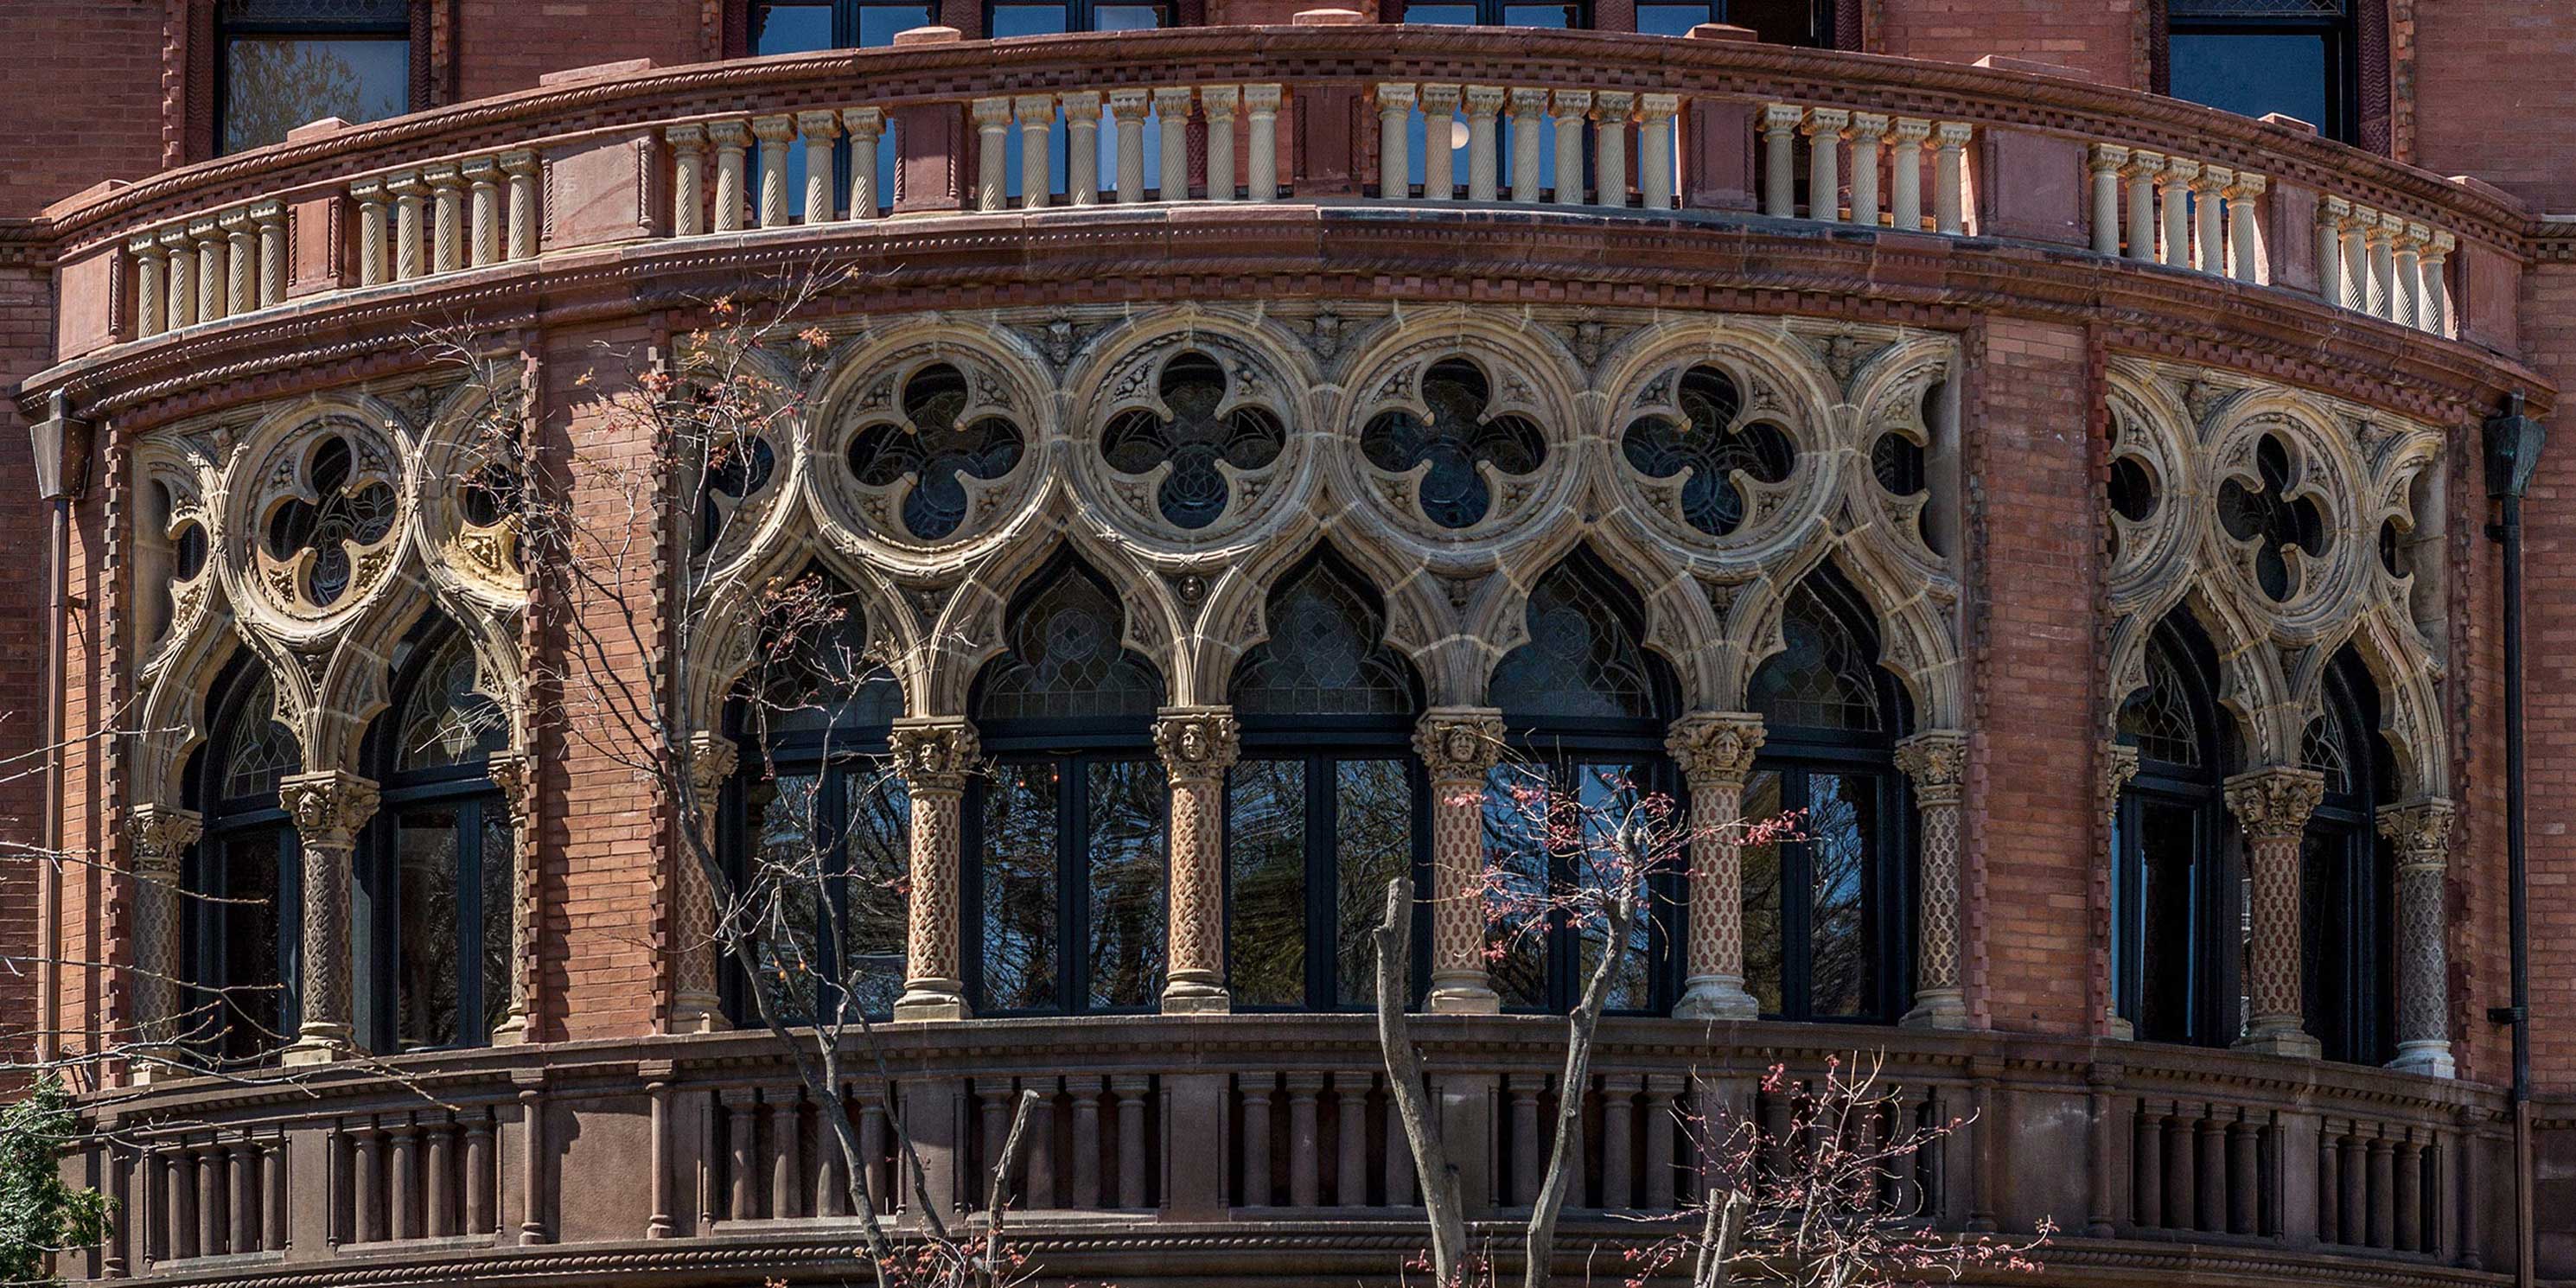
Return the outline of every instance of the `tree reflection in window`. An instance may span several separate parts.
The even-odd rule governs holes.
[[[915,538],[934,541],[952,535],[968,518],[968,495],[963,479],[995,480],[1009,474],[1023,455],[1025,442],[1020,429],[1004,416],[987,413],[960,424],[969,409],[970,389],[966,376],[956,367],[941,362],[921,369],[905,382],[902,398],[904,421],[871,425],[853,438],[848,451],[848,466],[861,484],[880,488],[910,478],[912,486],[903,499],[901,515],[905,528]]]
[[[265,1059],[294,1034],[301,918],[300,845],[277,793],[282,777],[302,770],[300,748],[292,731],[276,720],[276,694],[267,669],[245,652],[218,679],[208,703],[207,723],[215,732],[193,762],[186,796],[202,815],[202,835],[182,868],[183,885],[194,897],[183,905],[184,960],[194,985],[184,1037],[202,1056],[225,1063]]]
[[[1149,751],[1151,724],[1163,700],[1163,682],[1148,662],[1123,647],[1124,614],[1105,583],[1071,556],[1059,556],[1008,609],[1007,649],[979,675],[969,707],[985,748],[996,759],[992,774],[970,785],[967,872],[973,983],[979,1012],[1138,1010],[1155,1005],[1164,977],[1167,775]]]
[[[1159,393],[1172,415],[1166,417],[1144,408],[1121,413],[1104,431],[1099,449],[1110,466],[1122,474],[1140,477],[1168,464],[1169,469],[1157,487],[1157,507],[1164,518],[1184,529],[1201,529],[1220,519],[1233,494],[1226,467],[1240,473],[1261,469],[1277,459],[1285,441],[1285,428],[1270,411],[1250,405],[1223,410],[1230,386],[1230,376],[1216,360],[1192,351],[1175,357],[1161,370]]]
[[[1517,414],[1490,415],[1491,388],[1485,373],[1473,362],[1451,358],[1431,365],[1421,378],[1421,397],[1431,413],[1427,419],[1410,410],[1387,411],[1371,420],[1362,435],[1361,448],[1372,466],[1397,475],[1427,466],[1417,493],[1425,515],[1440,526],[1454,529],[1470,527],[1487,516],[1493,500],[1483,469],[1520,477],[1537,471],[1548,451],[1539,426]]]
[[[1783,608],[1784,649],[1764,662],[1748,685],[1749,705],[1765,718],[1766,738],[1742,805],[1747,820],[1795,815],[1791,837],[1743,850],[1746,984],[1765,1014],[1791,1019],[1887,1021],[1909,999],[1911,878],[1903,783],[1894,768],[1894,745],[1904,722],[1904,700],[1891,675],[1878,664],[1879,646],[1872,613],[1849,584],[1828,566],[1793,587]]]
[[[2329,662],[2323,685],[2323,712],[2310,723],[2303,741],[2303,763],[2325,775],[2325,791],[2302,836],[2300,902],[2304,1031],[2317,1039],[2327,1060],[2381,1064],[2396,1056],[2394,958],[2397,942],[2393,859],[2377,830],[2377,810],[2388,798],[2393,769],[2378,730],[2378,689],[2355,652],[2347,645]]]
[[[1668,479],[1689,470],[1678,500],[1682,519],[1705,533],[1722,536],[1736,531],[1748,517],[1753,501],[1750,490],[1737,482],[1736,472],[1769,484],[1786,480],[1794,464],[1795,446],[1782,430],[1766,422],[1738,425],[1743,400],[1733,380],[1718,369],[1696,365],[1681,376],[1676,397],[1682,416],[1648,415],[1631,422],[1622,438],[1623,453],[1631,466],[1650,479]]]

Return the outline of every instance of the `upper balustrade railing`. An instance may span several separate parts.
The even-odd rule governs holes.
[[[2463,334],[2451,268],[2475,246],[2510,258],[2531,224],[2509,197],[2316,139],[2311,131],[2043,74],[1711,40],[1463,28],[1306,26],[1186,29],[993,42],[916,41],[895,47],[602,74],[361,127],[310,127],[286,143],[83,195],[50,210],[66,284],[63,356],[344,292],[509,264],[594,245],[866,225],[923,214],[1202,202],[1496,203],[1604,216],[1711,212],[1891,231],[2042,241],[2279,288],[2444,336]]]

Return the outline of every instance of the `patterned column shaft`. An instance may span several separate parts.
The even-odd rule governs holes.
[[[1675,1014],[1687,1018],[1754,1018],[1759,1006],[1744,987],[1741,844],[1743,789],[1765,735],[1761,717],[1750,713],[1698,713],[1676,722],[1666,746],[1682,768],[1691,800],[1688,887],[1687,983]]]
[[[530,976],[535,956],[535,887],[534,838],[535,772],[532,760],[522,753],[504,752],[490,757],[486,771],[501,790],[512,828],[510,889],[512,893],[507,1013],[493,1036],[496,1043],[525,1042],[530,1022]]]
[[[672,209],[672,232],[675,237],[695,236],[707,231],[704,192],[705,127],[698,125],[671,126],[664,134],[673,152],[674,177]]]
[[[967,777],[981,751],[972,725],[955,717],[899,720],[889,736],[894,766],[905,782],[911,801],[909,917],[905,992],[895,1005],[896,1018],[907,1020],[967,1018],[960,949],[961,800]]]
[[[1376,103],[1380,121],[1380,197],[1386,199],[1403,199],[1410,191],[1407,121],[1416,101],[1416,87],[1412,84],[1390,84],[1376,86]]]
[[[302,851],[301,1015],[298,1038],[287,1054],[289,1063],[326,1062],[351,1039],[352,968],[350,882],[357,833],[374,814],[378,801],[377,784],[342,771],[329,770],[291,776],[281,781],[281,802],[295,823]]]
[[[1170,774],[1169,893],[1169,978],[1161,1003],[1165,1013],[1223,1013],[1230,1005],[1224,972],[1222,820],[1225,776],[1240,751],[1236,720],[1223,708],[1167,709],[1153,729],[1156,747]]]
[[[2118,856],[2115,850],[2117,818],[2122,794],[2139,769],[2139,753],[2136,747],[2105,741],[2096,746],[2096,808],[2102,824],[2098,831],[2099,845],[2095,853],[2099,873],[2110,874],[2116,870]],[[2103,1002],[2105,1026],[2111,1036],[2125,1040],[2135,1036],[2130,1021],[2117,1014],[2117,998],[2106,993]]]
[[[1161,124],[1158,136],[1160,159],[1157,199],[1166,203],[1189,200],[1188,140],[1193,92],[1189,87],[1167,87],[1153,88],[1151,95],[1155,114]]]
[[[713,231],[720,233],[740,231],[746,224],[748,197],[745,185],[746,150],[751,138],[747,125],[738,121],[720,121],[707,124],[707,136],[714,149],[716,165],[715,198],[712,220]]]
[[[1418,726],[1414,742],[1426,769],[1432,793],[1432,975],[1428,1006],[1437,1013],[1498,1013],[1500,999],[1491,987],[1486,956],[1486,918],[1483,898],[1484,840],[1483,798],[1486,776],[1499,760],[1505,729],[1497,713],[1486,708],[1433,708]]]
[[[725,1028],[718,988],[719,946],[716,941],[719,918],[719,891],[693,845],[684,849],[674,864],[672,1001],[669,1030],[680,1033],[712,1032]],[[713,853],[721,792],[738,767],[739,750],[732,740],[702,732],[690,737],[689,784],[701,842]]]
[[[884,122],[881,108],[844,108],[842,112],[842,124],[850,139],[850,194],[848,217],[852,219],[869,219],[877,216],[883,194],[877,192],[878,157]]]
[[[1967,749],[1966,734],[1955,731],[1931,731],[1903,740],[1896,749],[1897,766],[1912,780],[1921,824],[1917,997],[1905,1023],[1918,1027],[1965,1027],[1960,848],[1960,822]]]
[[[464,266],[464,188],[460,168],[454,163],[428,167],[423,176],[432,188],[432,270],[437,273],[454,272]]]
[[[516,261],[535,257],[539,241],[538,193],[539,167],[534,152],[522,150],[501,154],[499,163],[508,180],[506,253],[509,260]]]
[[[2238,775],[2225,783],[2225,801],[2245,833],[2250,893],[2249,917],[2251,941],[2245,985],[2251,1011],[2243,1045],[2264,1046],[2287,1054],[2314,1054],[2315,1042],[2303,1034],[2299,851],[2303,829],[2322,797],[2322,776],[2315,770],[2271,767]]]
[[[751,126],[756,143],[758,163],[758,189],[756,207],[759,228],[775,228],[788,224],[790,194],[787,181],[787,160],[789,147],[796,137],[793,117],[784,114],[754,118]]]
[[[137,805],[131,812],[130,827],[136,855],[134,1034],[148,1049],[180,1038],[177,1021],[182,1007],[178,981],[182,958],[182,862],[187,849],[201,836],[201,818],[195,812],[154,805]],[[137,1080],[148,1081],[157,1066],[151,1062],[136,1062]]]
[[[135,264],[137,287],[133,334],[135,338],[145,338],[161,333],[166,326],[166,305],[164,301],[163,277],[167,258],[155,237],[147,234],[128,241],[128,252]]]
[[[2455,807],[2449,800],[2430,798],[2383,808],[2377,819],[2379,832],[2389,840],[2396,859],[2396,899],[2397,1053],[2393,1066],[2444,1077],[2455,1073],[2448,1035],[2444,886]]]

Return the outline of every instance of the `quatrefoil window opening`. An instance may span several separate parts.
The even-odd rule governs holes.
[[[471,472],[459,488],[458,502],[461,519],[470,528],[490,531],[512,526],[524,502],[522,475],[512,464],[493,460]],[[510,558],[521,573],[525,571],[524,551],[513,541],[509,546]]]
[[[1681,517],[1690,525],[1712,536],[1726,536],[1740,528],[1752,512],[1752,490],[1736,481],[1737,472],[1766,484],[1785,481],[1795,463],[1795,445],[1779,427],[1762,420],[1740,425],[1744,401],[1734,381],[1721,371],[1698,365],[1682,375],[1676,400],[1681,415],[1646,415],[1630,423],[1623,436],[1622,449],[1631,466],[1650,479],[1665,480],[1689,471],[1677,498]],[[1922,470],[1918,448],[1911,463],[1917,480]]]
[[[2292,594],[2289,550],[2295,546],[2310,558],[2322,557],[2328,547],[2323,513],[2311,498],[2289,496],[2296,482],[2288,449],[2276,436],[2267,433],[2259,439],[2254,456],[2259,485],[2251,490],[2233,477],[2222,484],[2218,501],[2220,522],[2229,536],[2252,547],[2256,580],[2263,593],[2276,602],[2286,602]]]
[[[1494,500],[1481,467],[1490,466],[1501,474],[1520,476],[1534,473],[1546,459],[1546,442],[1536,423],[1514,413],[1491,414],[1491,386],[1481,368],[1464,359],[1448,359],[1432,364],[1421,376],[1420,397],[1431,413],[1427,418],[1407,408],[1385,412],[1371,420],[1362,436],[1362,452],[1373,467],[1398,476],[1424,467],[1417,493],[1424,514],[1442,527],[1464,530],[1487,517]]]
[[[1103,433],[1100,449],[1109,466],[1123,475],[1142,476],[1169,465],[1156,490],[1156,507],[1165,519],[1188,531],[1208,527],[1222,516],[1233,494],[1227,467],[1240,474],[1262,469],[1276,460],[1286,441],[1283,423],[1266,410],[1250,406],[1226,407],[1233,381],[1216,360],[1192,351],[1171,358],[1160,375],[1159,393],[1168,417],[1142,407],[1118,414]]]
[[[934,363],[912,374],[903,384],[903,421],[869,425],[853,439],[848,450],[848,467],[863,486],[888,487],[908,478],[912,483],[902,502],[901,522],[914,539],[937,540],[955,533],[967,519],[968,497],[964,479],[995,480],[1009,474],[1023,456],[1026,442],[1018,426],[999,414],[983,414],[960,424],[970,407],[970,387],[964,374],[951,364]]]
[[[2377,552],[2383,567],[2389,576],[2395,578],[2407,576],[2403,555],[2403,535],[2398,522],[2394,518],[2382,521],[2378,535]]]
[[[334,434],[314,449],[301,471],[313,501],[299,495],[287,499],[271,513],[266,536],[268,557],[295,570],[296,588],[313,606],[332,606],[350,590],[356,573],[355,552],[383,543],[391,532],[398,504],[394,489],[382,480],[357,478],[355,457],[347,439]]]
[[[765,437],[738,433],[709,443],[700,488],[700,514],[697,547],[701,552],[715,544],[740,508],[768,484],[776,469],[776,451]]]

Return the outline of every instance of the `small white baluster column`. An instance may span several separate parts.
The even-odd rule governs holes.
[[[2158,177],[2157,187],[2160,198],[2163,238],[2159,262],[2173,266],[2185,266],[2192,262],[2191,210],[2190,193],[2199,173],[2199,162],[2176,157],[2167,157],[2163,171]]]
[[[1842,134],[1849,123],[1849,114],[1846,110],[1817,108],[1809,111],[1802,131],[1809,138],[1810,170],[1808,214],[1810,218],[1827,222],[1841,222],[1841,185],[1839,160]]]
[[[2259,284],[2267,275],[2265,241],[2259,216],[2260,200],[2268,185],[2267,177],[2240,171],[2224,191],[2229,235],[2229,273],[2235,280]]]
[[[185,225],[178,225],[165,229],[159,236],[167,258],[167,329],[174,330],[194,324],[198,320],[195,246]]]
[[[2410,221],[2405,224],[2397,239],[2395,259],[2396,309],[2395,321],[2411,328],[2422,328],[2422,250],[2431,233],[2426,225]]]
[[[2168,158],[2158,152],[2138,151],[2132,153],[2129,163],[2128,198],[2128,257],[2149,262],[2157,260],[2156,198],[2159,180],[2167,168]]]
[[[1851,222],[1874,229],[1880,225],[1881,144],[1889,125],[1889,118],[1881,114],[1853,113],[1848,134],[1851,149],[1849,182]]]
[[[2350,216],[2350,203],[2344,198],[2329,195],[2322,197],[2317,208],[2314,230],[2314,256],[2319,279],[2319,294],[2322,301],[2332,306],[2342,305],[2344,289],[2340,226]]]
[[[977,208],[983,211],[1004,210],[1007,200],[1007,137],[1012,118],[1010,99],[1003,97],[973,99],[970,110],[979,136]]]
[[[138,339],[156,335],[165,330],[167,322],[167,306],[164,289],[167,256],[156,237],[148,234],[129,239],[127,250],[135,265],[136,287],[133,336]]]
[[[388,210],[384,183],[377,178],[352,182],[349,192],[357,207],[357,238],[358,279],[361,286],[376,286],[388,280]]]
[[[226,212],[218,218],[226,238],[228,275],[226,307],[228,314],[246,313],[258,309],[259,265],[257,234],[247,207]]]
[[[1206,200],[1231,201],[1236,199],[1238,189],[1235,140],[1235,119],[1241,92],[1239,85],[1201,86],[1199,97],[1207,128],[1206,157]]]
[[[1965,176],[1964,149],[1974,133],[1972,125],[1961,122],[1943,122],[1936,127],[1934,138],[1937,149],[1935,160],[1935,222],[1937,232],[1958,235],[1965,232]]]
[[[2117,255],[2121,249],[2119,214],[2121,209],[2120,190],[2122,172],[2129,162],[2129,149],[2115,145],[2095,143],[2089,155],[2091,247],[2096,254]]]
[[[1099,203],[1099,134],[1102,106],[1101,96],[1095,91],[1062,94],[1061,103],[1068,134],[1067,165],[1068,204],[1075,206],[1091,206]]]
[[[1627,160],[1628,127],[1637,96],[1629,91],[1599,91],[1594,95],[1596,204],[1615,209],[1624,209],[1627,204],[1629,182]]]
[[[1118,201],[1123,204],[1137,203],[1144,199],[1143,125],[1149,102],[1147,91],[1140,89],[1118,89],[1111,92],[1109,100],[1117,134],[1117,164],[1116,185]]]
[[[1589,91],[1558,90],[1553,93],[1551,101],[1554,125],[1555,172],[1552,194],[1554,203],[1560,205],[1584,205],[1583,157],[1586,121],[1591,111],[1593,96]]]
[[[1190,197],[1188,167],[1187,140],[1193,90],[1188,87],[1158,87],[1151,92],[1155,113],[1159,121],[1160,171],[1157,199],[1164,202],[1187,201]]]
[[[1410,196],[1410,172],[1408,150],[1408,122],[1417,99],[1416,85],[1410,83],[1381,83],[1375,88],[1380,130],[1380,156],[1379,193],[1381,199],[1399,200]]]
[[[2343,307],[2364,313],[2371,312],[2372,284],[2366,238],[2368,229],[2375,225],[2375,214],[2355,204],[2341,222],[2342,262],[2344,281]]]
[[[464,266],[463,248],[464,194],[459,166],[451,163],[426,168],[424,178],[433,188],[431,261],[435,273],[455,272]]]
[[[1520,203],[1536,203],[1539,199],[1542,187],[1540,130],[1546,113],[1547,91],[1516,86],[1509,91],[1512,120],[1513,165],[1512,169],[1511,200]]]
[[[1762,121],[1764,146],[1764,214],[1776,218],[1790,218],[1796,215],[1794,140],[1804,118],[1804,110],[1790,104],[1765,105]]]
[[[1920,232],[1922,223],[1921,183],[1922,175],[1921,147],[1931,134],[1931,121],[1917,118],[1897,118],[1891,136],[1890,168],[1892,177],[1890,205],[1891,227],[1901,231]]]
[[[798,112],[795,117],[797,133],[802,143],[806,173],[799,208],[802,222],[811,225],[834,221],[837,215],[837,196],[833,179],[833,150],[840,133],[840,115],[832,110]]]
[[[715,156],[716,176],[712,228],[717,233],[739,232],[744,228],[748,216],[745,180],[746,151],[750,138],[747,128],[739,121],[710,122],[706,128]]]
[[[1462,98],[1463,87],[1456,84],[1425,84],[1420,87],[1420,102],[1425,121],[1423,198],[1437,200],[1452,200],[1456,198],[1455,153],[1452,138],[1456,112]]]
[[[1468,121],[1469,200],[1490,203],[1498,197],[1499,167],[1497,118],[1506,96],[1502,87],[1469,85],[1463,93]]]
[[[258,284],[258,304],[261,308],[283,303],[289,269],[286,215],[282,202],[273,200],[254,205],[249,213],[257,229],[259,265]]]
[[[501,214],[498,159],[494,157],[478,157],[464,162],[460,168],[468,190],[468,214],[467,263],[474,268],[499,262]]]
[[[199,321],[217,321],[227,316],[228,264],[228,244],[216,220],[209,217],[190,221],[188,233],[195,245],[196,290]]]
[[[877,192],[880,147],[883,134],[883,116],[881,108],[843,108],[841,115],[842,124],[850,139],[851,184],[848,217],[852,219],[871,219],[878,216],[882,195]]]
[[[2371,314],[2383,320],[2393,320],[2396,314],[2395,255],[2395,239],[2404,222],[2392,214],[2378,213],[2364,231],[2369,258],[2371,281]]]
[[[426,205],[429,189],[417,172],[390,176],[386,185],[395,197],[392,256],[394,281],[408,281],[418,278],[425,272],[428,259]]]
[[[1649,210],[1669,210],[1676,207],[1678,195],[1678,156],[1675,137],[1675,122],[1681,103],[1677,94],[1648,93],[1639,97],[1638,175],[1643,207]]]
[[[692,124],[668,127],[664,136],[673,151],[673,190],[672,223],[673,235],[679,237],[696,236],[706,231],[703,165],[707,138],[704,125]]]
[[[1050,94],[1015,96],[1013,107],[1021,138],[1020,182],[1022,189],[1021,205],[1023,209],[1045,209],[1051,204],[1052,177],[1048,143],[1055,115],[1055,98]]]
[[[2451,307],[2446,270],[2447,258],[2456,245],[2455,235],[2447,231],[2435,230],[2421,257],[2421,306],[2418,318],[2423,329],[2436,335],[2447,337],[2452,335]]]
[[[539,184],[541,173],[539,163],[532,150],[516,150],[501,154],[497,161],[507,177],[507,213],[506,256],[512,262],[531,259],[537,255],[542,227]]]
[[[2222,192],[2233,180],[2233,172],[2225,167],[2204,165],[2191,183],[2194,230],[2191,265],[2196,270],[2216,274],[2225,273],[2226,254],[2222,233]]]
[[[1283,97],[1282,85],[1271,83],[1245,86],[1244,105],[1248,116],[1247,139],[1247,198],[1257,202],[1275,201],[1278,194],[1277,120]]]
[[[775,228],[789,224],[791,194],[789,189],[788,162],[789,148],[795,138],[795,123],[792,116],[780,114],[754,118],[751,128],[758,147],[758,227]]]

